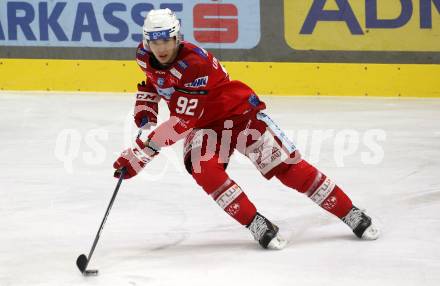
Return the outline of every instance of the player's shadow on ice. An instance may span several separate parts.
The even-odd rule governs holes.
[[[313,234],[301,236],[302,237],[290,238],[288,239],[289,241],[286,247],[290,248],[301,247],[311,245],[323,245],[331,243],[337,243],[345,241],[357,241],[361,243],[362,241],[353,234],[352,233],[332,235],[333,234],[325,234],[323,233],[319,234],[313,233]]]
[[[194,243],[190,243],[183,245],[177,245],[173,247],[159,249],[157,248],[148,250],[151,251],[157,251],[172,252],[177,254],[181,254],[192,253],[196,250],[199,254],[204,252],[208,253],[220,251],[231,252],[237,253],[237,251],[257,249],[258,250],[262,249],[257,242],[251,241],[246,241],[244,240],[239,242],[235,241],[228,241],[226,240],[222,242],[214,242]]]
[[[173,242],[145,249],[146,252],[154,253],[158,253],[170,255],[191,255],[195,253],[194,251],[199,254],[217,252],[225,252],[237,253],[249,251],[260,251],[264,252],[268,251],[273,252],[270,250],[263,250],[258,243],[250,238],[237,241],[236,239],[217,241],[191,242],[191,239],[183,238]],[[305,234],[298,237],[295,233],[287,238],[288,239],[288,243],[285,249],[292,248],[301,247],[305,245],[321,245],[331,243],[337,243],[345,241],[360,241],[348,229],[346,234],[329,234],[324,231],[321,233],[314,232],[309,234]],[[286,236],[290,233],[286,232]],[[181,243],[185,240],[185,244]]]
[[[359,239],[353,234],[351,230],[345,227],[338,227],[338,229],[332,229],[334,224],[341,224],[340,221],[331,217],[314,216],[310,215],[306,215],[302,216],[298,216],[293,218],[288,218],[282,221],[278,222],[282,230],[283,235],[288,241],[287,248],[294,248],[295,246],[314,245],[312,244],[321,245],[328,243],[335,243],[343,241],[359,241]],[[339,231],[336,234],[335,231]]]

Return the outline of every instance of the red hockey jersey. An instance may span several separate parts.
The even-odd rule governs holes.
[[[203,49],[188,42],[182,41],[177,56],[173,63],[165,68],[159,64],[151,52],[145,49],[142,43],[139,44],[136,54],[136,61],[146,75],[149,92],[158,94],[167,104],[170,111],[170,119],[158,126],[149,136],[160,147],[171,144],[184,136],[185,131],[195,128],[206,128],[216,127],[225,120],[248,112],[252,110],[260,110],[265,108],[265,104],[261,102],[253,90],[245,84],[239,81],[231,81],[227,72],[216,58],[210,53]]]

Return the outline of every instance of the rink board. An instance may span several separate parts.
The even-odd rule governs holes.
[[[238,79],[248,84],[259,94],[294,95],[337,95],[360,96],[391,96],[414,97],[440,97],[440,65],[418,64],[377,64],[335,63],[302,63],[258,62],[222,62],[233,79]],[[71,60],[31,59],[0,59],[0,90],[81,91],[114,92],[134,92],[137,82],[145,79],[134,61]]]

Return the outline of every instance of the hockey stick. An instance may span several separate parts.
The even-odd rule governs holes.
[[[79,269],[84,276],[96,275],[98,274],[98,270],[97,269],[91,270],[87,270],[87,267],[90,261],[98,241],[104,226],[117,194],[121,184],[126,172],[126,168],[123,168],[120,173],[120,176],[117,184],[105,214],[97,233],[91,249],[88,256],[84,254],[82,254],[77,258],[76,263]]]
[[[76,259],[76,264],[79,269],[84,276],[89,276],[94,275],[95,277],[98,273],[98,269],[88,270],[87,271],[87,267],[90,261],[102,231],[115,199],[118,192],[123,179],[127,171],[126,168],[122,168],[117,185],[116,186],[113,194],[103,219],[96,235],[91,249],[88,256],[82,254]],[[140,138],[142,134],[142,129],[140,129],[136,138]],[[143,119],[142,121],[144,124],[145,124]]]

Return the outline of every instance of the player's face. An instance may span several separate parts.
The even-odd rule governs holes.
[[[149,47],[151,51],[160,63],[165,65],[173,62],[177,55],[177,51],[178,49],[176,43],[176,39],[174,38],[170,38],[168,39],[162,39],[153,41],[149,41]]]

